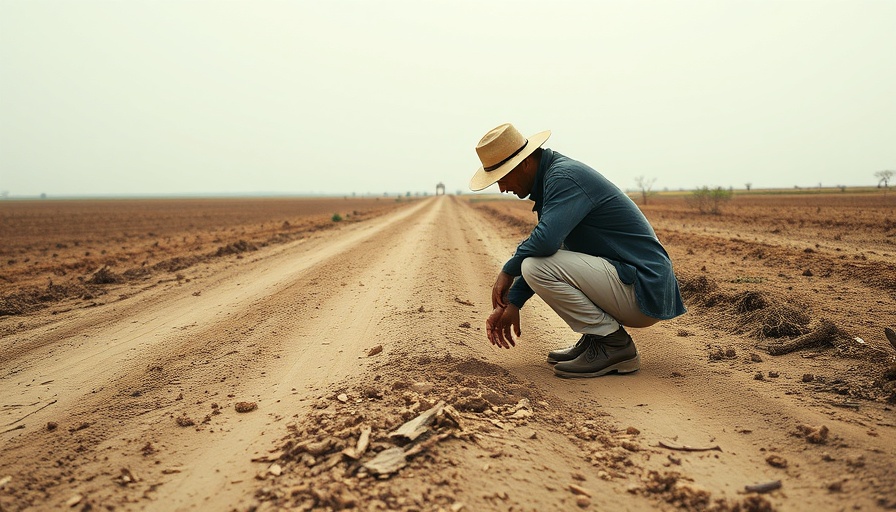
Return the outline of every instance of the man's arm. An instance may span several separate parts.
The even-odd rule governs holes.
[[[555,254],[571,231],[585,218],[594,206],[590,197],[574,179],[562,174],[545,181],[544,204],[537,224],[528,238],[518,246],[513,256],[503,266],[502,271],[512,276],[520,276],[522,262],[525,258],[533,256],[549,256]]]

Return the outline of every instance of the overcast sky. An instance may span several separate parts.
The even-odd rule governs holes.
[[[656,179],[655,190],[707,186],[764,187],[875,185],[874,171],[896,167],[896,1],[508,1],[174,1],[0,0],[0,188],[13,196],[299,193],[351,194],[432,191],[442,181],[450,192],[464,191],[479,162],[473,148],[485,131],[509,121],[527,135],[550,128],[554,133],[545,146],[593,166],[622,188],[634,188],[637,175]]]

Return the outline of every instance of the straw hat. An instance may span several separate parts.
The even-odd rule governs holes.
[[[548,130],[538,133],[526,139],[521,134],[512,124],[506,123],[493,129],[483,136],[475,148],[482,165],[476,172],[470,182],[470,189],[474,191],[482,190],[495,183],[505,176],[546,141],[552,133]]]

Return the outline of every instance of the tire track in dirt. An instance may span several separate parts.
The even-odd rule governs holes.
[[[322,302],[343,289],[337,285],[313,287],[319,280],[347,279],[372,254],[385,261],[390,254],[366,249],[373,237],[384,237],[385,246],[406,228],[407,219],[422,209],[423,203],[386,219],[346,229],[342,236],[323,239],[314,244],[292,244],[300,259],[284,248],[270,261],[262,260],[245,273],[220,280],[211,290],[196,282],[171,303],[160,300],[149,306],[141,301],[122,312],[109,311],[105,321],[113,321],[104,329],[90,317],[83,320],[92,330],[88,341],[63,346],[71,334],[79,331],[78,324],[61,328],[54,325],[35,335],[33,346],[50,348],[36,350],[28,360],[8,361],[18,369],[5,373],[17,383],[3,388],[16,396],[2,396],[3,403],[29,403],[24,388],[33,382],[51,381],[56,389],[42,389],[37,393],[58,397],[59,403],[28,418],[28,425],[44,425],[50,420],[64,426],[92,423],[70,439],[50,439],[39,429],[28,429],[29,441],[16,450],[16,441],[23,442],[18,432],[6,435],[4,460],[28,460],[36,452],[65,451],[58,448],[98,445],[119,431],[137,430],[154,432],[157,422],[175,424],[169,417],[171,408],[184,409],[176,396],[208,398],[227,401],[225,389],[246,389],[238,383],[242,374],[255,370],[255,381],[271,374],[257,359],[272,360],[283,357],[274,347],[306,338],[319,331],[327,339],[327,328],[314,329],[313,323],[308,332],[289,332],[296,318],[315,319],[315,307],[305,301],[317,295]],[[126,422],[135,412],[147,415],[142,429],[114,427],[115,422]],[[173,428],[161,435],[134,435],[135,440],[177,437],[184,429]],[[83,473],[116,474],[118,469],[87,469]],[[46,364],[48,354],[60,353],[57,363]],[[330,365],[341,358],[331,356],[323,360]],[[191,288],[205,292],[194,298]],[[140,446],[130,446],[129,451],[140,453]],[[69,496],[54,496],[57,503]],[[200,388],[217,385],[211,392]],[[395,258],[394,267],[406,258]],[[375,282],[369,294],[377,294]],[[341,372],[351,367],[343,362]],[[45,450],[34,447],[46,443]]]

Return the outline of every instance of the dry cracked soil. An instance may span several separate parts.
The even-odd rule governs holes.
[[[690,312],[678,319],[631,331],[642,355],[642,369],[636,374],[580,380],[557,379],[544,359],[548,350],[574,342],[576,335],[537,297],[523,308],[523,335],[512,351],[491,347],[482,330],[495,273],[534,221],[527,202],[436,196],[402,203],[353,222],[336,223],[278,243],[239,248],[178,270],[178,278],[101,283],[105,294],[65,298],[46,306],[0,318],[0,510],[501,510],[871,510],[896,508],[896,418],[893,411],[894,352],[882,329],[896,326],[892,244],[883,243],[860,259],[849,227],[835,243],[796,233],[803,225],[758,230],[761,219],[746,216],[742,224],[699,218],[676,206],[644,208],[677,265]],[[772,356],[774,346],[814,334],[805,347]],[[845,260],[831,247],[836,243],[851,255]],[[892,225],[886,225],[881,240],[891,239]],[[773,329],[795,325],[783,335]]]

